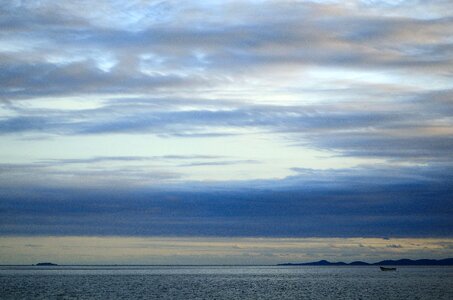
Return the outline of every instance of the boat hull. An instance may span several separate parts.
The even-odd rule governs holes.
[[[396,268],[392,267],[380,267],[380,270],[383,271],[396,271]]]

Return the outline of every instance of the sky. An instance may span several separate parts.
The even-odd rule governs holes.
[[[234,264],[260,264],[305,261],[320,259],[377,261],[388,258],[445,258],[453,255],[453,2],[445,0],[423,1],[324,0],[302,1],[136,1],[42,1],[0,1],[0,264],[29,263],[46,260],[65,263]]]

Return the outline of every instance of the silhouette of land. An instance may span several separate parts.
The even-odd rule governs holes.
[[[37,263],[36,266],[57,266],[57,264],[49,262],[39,262],[41,263]]]
[[[394,266],[453,266],[453,258],[447,258],[445,259],[436,260],[434,259],[425,259],[413,260],[409,259],[391,260],[385,260],[374,263],[369,263],[361,261],[355,261],[350,263],[340,262],[330,262],[326,260],[322,260],[314,262],[302,263],[289,263],[277,264],[280,266],[374,266],[372,265],[387,266],[391,265]]]

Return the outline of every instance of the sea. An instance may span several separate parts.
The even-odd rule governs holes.
[[[0,266],[0,299],[453,299],[453,267],[398,267],[396,271],[382,272],[375,266],[318,266],[314,267],[302,266],[55,266],[49,267],[27,266]]]

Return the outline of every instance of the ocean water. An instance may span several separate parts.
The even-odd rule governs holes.
[[[453,299],[453,267],[398,267],[397,272],[381,272],[378,267],[309,267],[285,266],[105,266],[88,266],[24,267],[2,266],[0,270],[0,299],[7,299]]]

